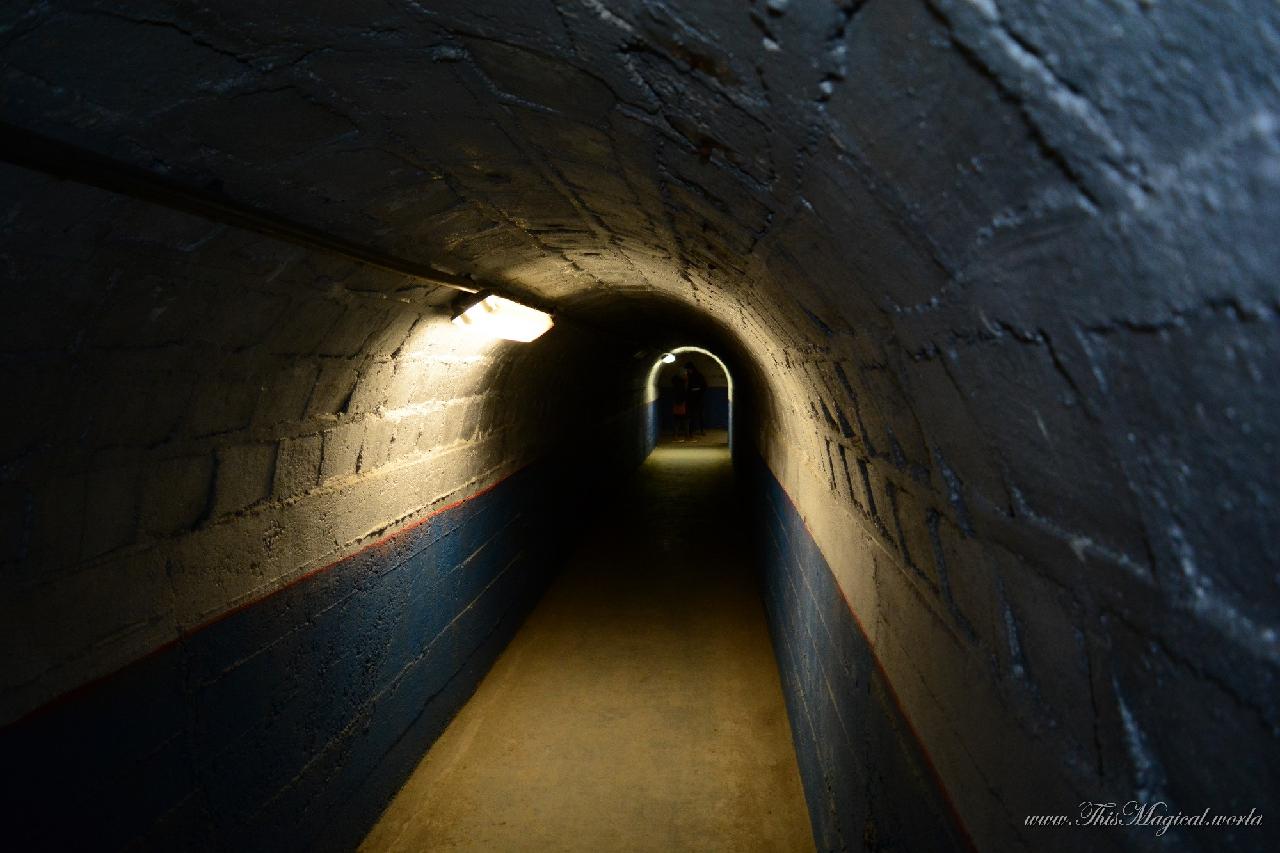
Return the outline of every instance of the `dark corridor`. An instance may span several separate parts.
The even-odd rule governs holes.
[[[659,447],[619,495],[586,519],[567,564],[462,711],[419,766],[362,845],[368,851],[413,850],[803,850],[811,847],[809,824],[750,544],[735,533],[745,508],[734,490],[728,451],[722,440],[719,447]]]
[[[292,4],[50,0],[0,9],[0,377],[8,406],[0,427],[0,848],[283,851],[354,848],[490,670],[620,485],[647,466],[667,407],[650,380],[663,355],[690,346],[718,354],[732,379],[730,454],[747,508],[709,521],[754,565],[814,847],[820,850],[1267,850],[1280,789],[1280,240],[1280,4],[1267,0],[1221,2],[953,0],[377,0]],[[699,849],[725,843],[718,804],[699,813]],[[622,529],[638,558],[662,541]]]

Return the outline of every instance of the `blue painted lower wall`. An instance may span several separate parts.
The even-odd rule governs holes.
[[[352,849],[477,684],[534,604],[560,560],[592,499],[592,487],[647,454],[647,433],[638,410],[632,441],[574,450],[594,460],[591,467],[550,459],[520,471],[495,487],[168,646],[0,732],[5,847],[16,850],[118,849],[275,851]]]
[[[645,405],[645,456],[651,453],[656,446],[660,436],[660,425],[659,402],[655,400]]]
[[[788,495],[764,463],[756,457],[751,489],[760,526],[765,601],[816,844],[819,850],[961,850],[971,846],[873,655],[872,649],[847,604],[826,561]]]

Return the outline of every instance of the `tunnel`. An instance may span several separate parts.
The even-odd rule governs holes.
[[[606,739],[591,761],[616,761],[621,796],[587,824],[518,827],[510,850],[1273,850],[1280,758],[1280,242],[1280,7],[1271,2],[935,0],[367,0],[297,4],[53,0],[6,4],[0,29],[4,423],[0,431],[3,840],[8,850],[348,850],[371,845],[391,815],[467,719],[502,673],[530,673],[514,650],[572,579],[619,585],[564,617],[571,634],[665,585],[635,632],[677,615],[700,632],[683,654],[692,661],[723,637],[696,619],[708,562],[724,561],[768,654],[725,664],[669,702],[693,703],[719,683],[747,703],[774,697],[788,764],[769,776],[739,775],[758,833],[676,830],[637,768],[659,743],[704,731],[675,722],[649,740]],[[666,354],[709,352],[724,365],[724,448],[674,442]],[[718,556],[679,572],[637,524],[676,525],[666,503],[715,515]],[[551,329],[530,343],[489,339],[452,320],[486,294],[547,314]],[[548,810],[581,789],[570,755],[550,750],[568,782],[543,791]],[[787,788],[802,811],[802,835],[770,834]],[[691,810],[711,822],[735,813],[728,793]],[[546,677],[566,678],[595,648],[585,640]],[[684,470],[689,491],[644,491]]]

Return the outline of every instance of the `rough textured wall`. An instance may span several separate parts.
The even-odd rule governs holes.
[[[356,2],[297,10],[163,3],[57,3],[17,7],[3,33],[5,120],[407,257],[536,291],[579,315],[629,334],[644,325],[643,296],[677,300],[716,319],[759,384],[760,449],[810,529],[968,831],[982,848],[1034,849],[1074,839],[1022,827],[1024,814],[1073,809],[1082,799],[1168,799],[1177,809],[1239,811],[1274,800],[1277,717],[1276,441],[1278,139],[1275,4],[1252,0],[1215,5],[1087,0],[1072,5],[950,0],[845,2]],[[1186,845],[1256,844],[1259,835],[1186,835]],[[1098,844],[1131,842],[1119,832],[1092,837]]]
[[[763,591],[816,844],[820,850],[960,850],[973,848],[910,721],[904,717],[897,694],[870,644],[868,630],[853,617],[832,570],[788,494],[758,458],[747,467],[758,526],[756,539],[763,571]]]
[[[0,622],[5,650],[0,760],[14,777],[2,810],[12,843],[33,849],[125,848],[345,849],[356,843],[519,625],[591,509],[593,492],[645,456],[643,381],[635,351],[570,323],[546,336],[536,349],[478,339],[448,323],[444,294],[410,280],[147,204],[5,167],[6,265],[13,284],[5,295],[3,362],[24,412],[4,433],[5,580]]]
[[[18,650],[6,663],[4,717],[8,722],[68,688],[72,688],[415,519],[425,511],[465,496],[617,419],[641,416],[628,377],[632,354],[571,327],[559,330],[533,358],[516,346],[473,339],[432,306],[441,297],[412,282],[100,192],[59,185],[18,170],[7,170],[8,271],[28,287],[10,291],[3,348],[25,414],[6,429],[6,521],[10,526],[3,622],[7,648]],[[571,368],[593,392],[585,399],[556,378]],[[566,426],[562,410],[572,402],[582,415]]]
[[[591,517],[580,491],[591,478],[567,476],[563,459],[541,461],[372,543],[246,606],[241,606],[0,732],[0,759],[13,776],[0,810],[11,847],[29,850],[111,849],[289,851],[352,850],[486,672],[520,624],[575,541],[562,522],[565,516]]]

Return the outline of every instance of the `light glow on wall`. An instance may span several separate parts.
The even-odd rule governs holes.
[[[452,319],[454,324],[471,332],[492,339],[499,339],[530,343],[549,330],[554,322],[550,314],[493,294],[489,294],[475,302]]]
[[[651,366],[646,383],[645,403],[650,403],[658,399],[657,378],[663,364],[669,364],[674,362],[679,354],[689,352],[697,352],[714,360],[722,369],[727,380],[727,395],[732,406],[734,384],[732,375],[723,360],[709,350],[695,346],[682,346],[665,353]]]

